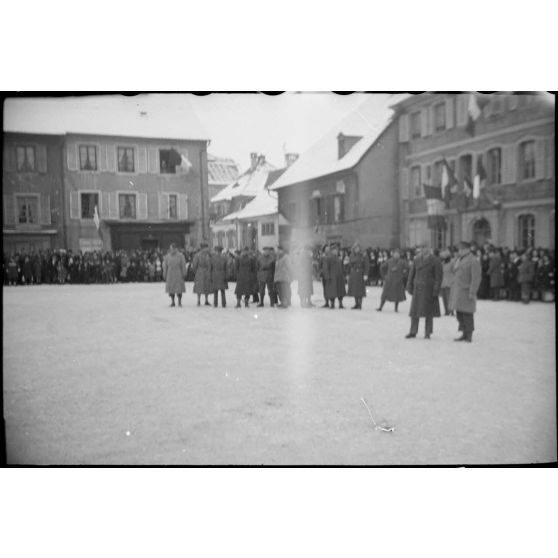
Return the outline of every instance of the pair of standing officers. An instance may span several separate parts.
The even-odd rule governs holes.
[[[430,339],[433,332],[433,318],[440,317],[439,297],[442,280],[442,263],[432,252],[428,246],[424,245],[419,247],[419,251],[413,262],[407,282],[407,290],[412,296],[410,312],[411,322],[410,332],[406,335],[407,339],[416,338],[418,331],[420,318],[425,318],[425,339]],[[459,245],[459,256],[453,263],[451,269],[452,279],[450,289],[449,309],[455,311],[458,322],[458,329],[463,334],[454,341],[462,341],[471,343],[474,329],[474,313],[476,309],[477,292],[481,281],[481,267],[479,261],[471,254],[469,242],[461,241]]]

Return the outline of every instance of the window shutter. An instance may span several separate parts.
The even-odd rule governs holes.
[[[421,109],[420,113],[421,117],[421,137],[425,137],[429,135],[428,119],[428,109],[424,108],[425,109]]]
[[[8,172],[16,172],[16,151],[14,146],[10,146],[4,145],[3,156],[3,160],[4,170]]]
[[[502,181],[504,184],[508,184],[516,182],[517,154],[518,148],[514,145],[507,145],[502,148],[503,165],[502,166]]]
[[[431,105],[428,108],[428,134],[431,135],[434,133],[434,107],[435,106]]]
[[[47,149],[45,145],[37,145],[37,168],[39,173],[47,173]]]
[[[112,219],[118,219],[119,217],[118,202],[118,194],[115,192],[109,192],[109,218]]]
[[[180,219],[188,220],[188,196],[184,194],[179,194],[178,199],[179,206],[178,211],[179,220]]]
[[[495,115],[494,108],[494,100],[493,96],[488,96],[488,101],[484,107],[483,112],[481,116],[487,119],[491,117],[494,113]]]
[[[77,147],[75,143],[69,142],[66,146],[67,158],[67,162],[68,170],[73,171],[78,170],[78,162]]]
[[[400,185],[401,199],[406,201],[409,197],[409,168],[405,167],[401,169],[400,178]]]
[[[542,179],[546,176],[545,169],[545,143],[546,143],[544,138],[536,139],[535,146],[536,155],[535,164],[535,179]]]
[[[98,148],[98,154],[97,152],[98,160],[98,170],[102,172],[106,172],[108,170],[107,159],[107,147],[105,144],[101,144]]]
[[[167,194],[161,193],[158,195],[159,209],[159,219],[167,219],[168,217],[168,201]]]
[[[102,192],[99,200],[100,204],[99,212],[99,216],[101,219],[105,219],[108,217],[109,213],[109,192]]]
[[[519,97],[516,95],[507,95],[508,107],[509,110],[513,110],[517,109]]]
[[[454,126],[454,101],[452,97],[446,99],[446,128],[451,130]]]
[[[545,154],[545,172],[544,176],[547,178],[552,178],[554,174],[554,142],[553,138],[547,138],[544,140]]]
[[[464,127],[467,122],[467,106],[468,94],[460,94],[456,96],[457,108],[457,127]]]
[[[147,194],[143,193],[139,193],[137,196],[138,209],[137,211],[138,215],[138,219],[142,220],[146,220],[148,211],[147,204]]]
[[[116,159],[117,156],[116,151],[116,146],[113,144],[109,144],[106,146],[107,164],[107,170],[110,172],[116,172],[117,168]]]
[[[137,150],[138,154],[138,167],[137,169],[138,173],[144,174],[147,173],[147,150],[146,146],[142,146],[140,145]]]
[[[79,192],[70,192],[70,219],[80,219],[80,207]]]
[[[51,225],[51,218],[50,195],[41,195],[41,206],[40,210],[41,216],[41,225]]]
[[[16,225],[15,210],[15,206],[14,199],[13,195],[3,195],[4,205],[4,225]]]
[[[420,177],[420,183],[421,193],[422,191],[422,185],[425,184],[432,185],[431,182],[431,165],[429,164],[423,164],[419,166],[421,167]]]
[[[159,174],[160,170],[159,165],[159,149],[152,147],[148,147],[148,172],[154,174]]]
[[[409,141],[409,114],[401,114],[399,117],[399,140],[401,143]]]

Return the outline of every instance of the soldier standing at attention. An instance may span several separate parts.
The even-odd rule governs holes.
[[[411,322],[410,332],[404,337],[408,339],[415,338],[418,332],[419,322],[420,317],[425,317],[425,339],[429,339],[433,331],[433,317],[440,317],[440,310],[438,298],[442,280],[442,265],[440,260],[432,254],[431,249],[425,245],[421,245],[418,249],[418,253],[413,262],[407,282],[407,292],[412,295],[410,312]]]
[[[197,295],[197,306],[200,306],[200,301],[202,293],[205,297],[205,305],[210,306],[208,295],[212,292],[211,281],[211,268],[212,260],[206,243],[202,243],[200,246],[200,250],[194,257],[192,265],[192,269],[195,275],[194,282],[194,291]]]
[[[215,246],[213,255],[211,256],[212,262],[212,287],[214,299],[214,307],[218,307],[218,294],[221,293],[221,303],[223,308],[226,307],[226,301],[225,290],[228,289],[227,274],[228,270],[227,269],[228,265],[227,258],[221,254],[223,249],[221,246]]]
[[[469,243],[463,241],[459,243],[459,258],[454,261],[452,265],[453,280],[450,293],[450,309],[456,311],[456,315],[459,325],[459,330],[463,334],[454,341],[472,342],[472,334],[474,330],[474,314],[476,307],[477,292],[479,288],[481,280],[481,267],[480,263],[471,253]]]
[[[273,285],[275,266],[275,258],[270,248],[266,246],[263,249],[263,253],[258,257],[257,264],[257,277],[259,289],[259,302],[258,307],[263,307],[266,287],[270,301],[271,308],[275,306],[275,295]]]
[[[176,245],[174,243],[170,245],[169,252],[164,258],[163,267],[163,277],[166,284],[165,289],[171,299],[171,307],[175,307],[175,294],[178,298],[178,305],[182,306],[181,302],[182,294],[185,290],[185,286],[184,281],[186,273],[186,265],[184,256],[177,250]]]
[[[362,301],[366,294],[366,282],[368,278],[369,268],[369,263],[367,255],[361,251],[360,245],[356,242],[353,246],[348,262],[349,273],[348,286],[348,296],[351,296],[355,298],[355,304],[351,309],[362,309]]]
[[[326,244],[323,249],[322,252],[319,264],[319,275],[321,278],[323,290],[324,304],[321,308],[329,308],[328,297],[327,299],[326,292],[325,265],[330,255],[330,247]]]

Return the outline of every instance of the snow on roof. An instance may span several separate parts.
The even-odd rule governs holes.
[[[255,198],[248,203],[244,208],[236,213],[233,219],[250,219],[262,216],[277,214],[278,210],[278,197],[277,192],[264,189],[257,194]],[[223,220],[229,220],[229,215]]]
[[[191,106],[187,96],[168,95],[139,95],[131,97],[121,95],[51,98],[7,98],[4,107],[4,132],[13,132],[61,135],[69,133],[184,140],[208,140],[208,135]]]
[[[365,153],[375,142],[392,120],[395,113],[391,107],[405,98],[408,94],[371,94],[369,98],[354,111],[348,115],[301,155],[270,188],[274,190],[316,178],[352,168],[357,164]],[[338,158],[338,134],[361,137],[348,152],[342,158]]]
[[[223,158],[208,154],[208,166],[209,184],[226,186],[237,179],[239,175],[239,171],[237,163],[233,160],[229,158]]]
[[[221,201],[229,201],[235,197],[241,196],[254,197],[264,188],[268,181],[268,174],[272,171],[276,170],[274,166],[264,161],[260,161],[254,170],[249,169],[242,174],[238,179],[231,183],[209,200],[213,203]]]

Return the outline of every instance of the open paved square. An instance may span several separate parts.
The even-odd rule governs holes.
[[[293,307],[287,310],[233,307],[234,284],[228,291],[228,308],[198,307],[189,282],[183,308],[169,308],[163,284],[74,285],[4,288],[3,321],[4,410],[9,464],[240,464],[257,465],[493,464],[546,462],[556,460],[555,304],[479,301],[473,345],[452,342],[458,326],[454,317],[435,319],[433,339],[423,340],[422,321],[418,339],[403,339],[409,328],[408,299],[396,314],[389,302],[382,313],[376,312],[381,288],[369,287],[363,311]],[[361,397],[370,403],[376,419],[395,426],[393,434],[375,430]],[[321,304],[321,285],[315,283],[314,303]]]

